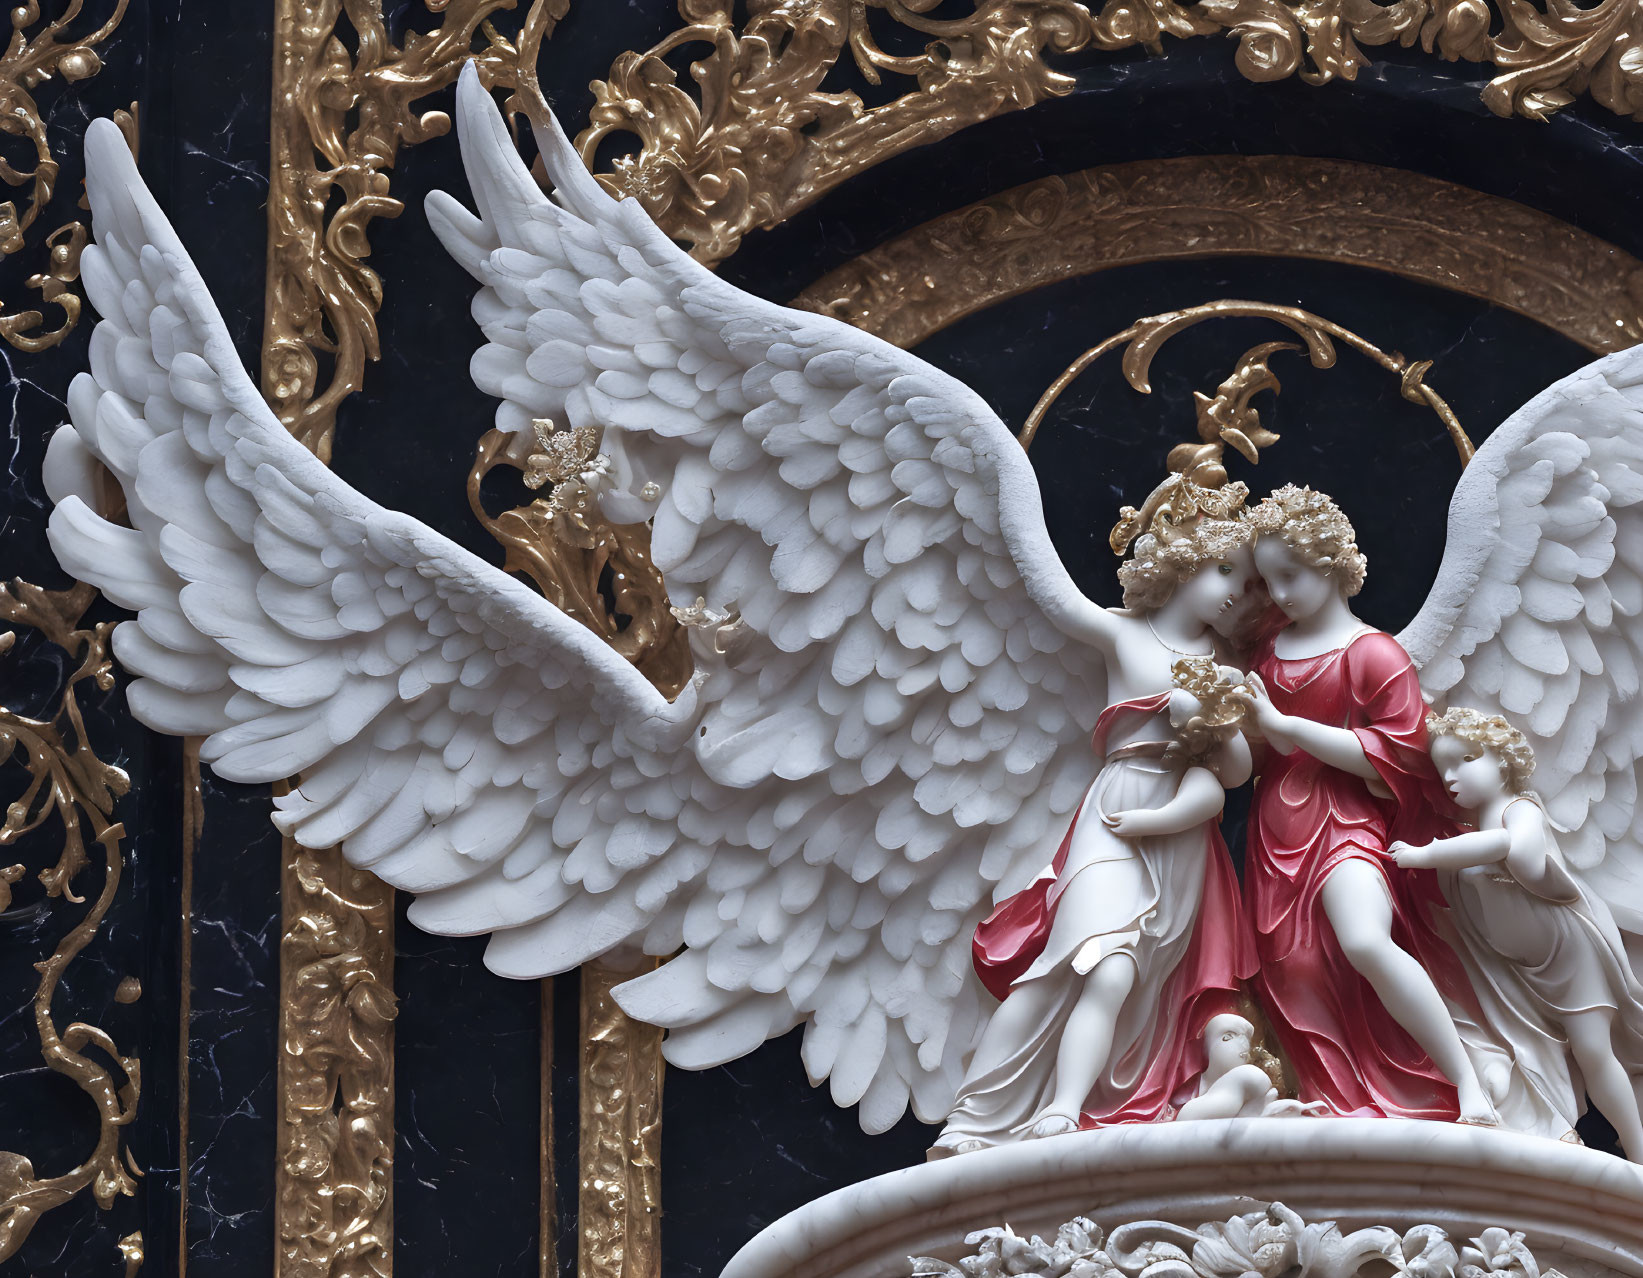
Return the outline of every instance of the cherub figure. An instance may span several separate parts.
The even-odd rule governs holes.
[[[1176,1115],[1177,1121],[1237,1117],[1274,1117],[1306,1114],[1324,1108],[1320,1103],[1305,1104],[1280,1097],[1275,1078],[1256,1059],[1253,1023],[1237,1013],[1223,1013],[1210,1018],[1203,1035],[1207,1062],[1196,1095],[1181,1106]]]
[[[1444,995],[1465,1000],[1470,991],[1456,956],[1433,931],[1429,912],[1442,904],[1434,877],[1399,871],[1387,846],[1412,820],[1430,828],[1443,797],[1426,751],[1422,691],[1416,669],[1397,639],[1359,620],[1348,602],[1364,583],[1367,563],[1347,516],[1324,494],[1291,485],[1277,490],[1247,516],[1258,534],[1255,563],[1287,625],[1261,649],[1248,680],[1252,718],[1272,751],[1257,784],[1249,828],[1245,889],[1260,956],[1260,998],[1297,1070],[1303,1099],[1323,1099],[1335,1113],[1445,1118],[1492,1125],[1498,1118],[1460,1036]]]
[[[1472,830],[1423,844],[1394,843],[1392,849],[1399,867],[1446,871],[1445,890],[1476,965],[1508,1005],[1531,1008],[1563,1034],[1590,1096],[1617,1132],[1629,1159],[1643,1162],[1643,1128],[1638,1091],[1643,1065],[1643,990],[1632,969],[1612,913],[1565,863],[1554,825],[1529,783],[1535,758],[1526,736],[1502,716],[1455,706],[1427,719],[1432,757],[1454,801],[1472,816]]]

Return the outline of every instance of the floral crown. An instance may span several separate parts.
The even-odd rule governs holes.
[[[1162,545],[1192,534],[1202,520],[1237,520],[1248,498],[1248,486],[1241,482],[1230,483],[1221,459],[1222,450],[1220,444],[1184,445],[1173,448],[1168,458],[1170,474],[1154,489],[1140,508],[1124,506],[1108,540],[1113,552],[1121,557],[1136,539],[1150,534]]]

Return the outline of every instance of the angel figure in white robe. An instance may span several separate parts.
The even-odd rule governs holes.
[[[1169,647],[1205,651],[1204,599],[1148,622],[1102,612],[1078,591],[1048,540],[1034,473],[1018,443],[977,394],[920,360],[838,321],[764,302],[716,278],[666,239],[635,202],[608,196],[552,123],[536,131],[553,198],[534,181],[471,66],[459,84],[457,128],[477,214],[436,192],[427,213],[445,247],[481,283],[472,308],[486,340],[470,366],[505,431],[594,428],[609,466],[586,482],[611,520],[650,523],[652,557],[675,604],[742,619],[732,643],[692,630],[695,676],[672,703],[597,636],[508,574],[342,482],[283,431],[240,364],[215,306],[112,123],[95,122],[87,134],[87,186],[96,234],[81,267],[99,322],[46,461],[53,547],[65,568],[135,614],[113,637],[135,716],[160,731],[202,737],[201,758],[221,777],[252,784],[301,777],[277,803],[276,823],[305,847],[330,847],[415,897],[410,920],[437,934],[491,934],[485,962],[503,976],[539,978],[629,947],[674,958],[616,990],[628,1013],[668,1029],[667,1059],[693,1069],[729,1061],[802,1024],[806,1072],[877,1132],[911,1110],[926,1122],[947,1119],[994,1002],[973,969],[972,942],[983,919],[1034,881],[1098,778],[1090,740],[1104,707],[1167,691]],[[1109,756],[1098,807],[1121,827],[1099,841],[1109,851],[1186,842],[1131,815],[1172,801]],[[1502,627],[1501,615],[1430,635],[1429,668],[1445,670]],[[1112,752],[1165,739],[1166,723],[1138,713],[1105,743]],[[124,491],[127,524],[97,514],[100,468]],[[1069,942],[1067,971],[1091,961],[1084,935]],[[1607,750],[1630,784],[1637,751]],[[1455,607],[1496,597],[1459,583]],[[1135,990],[1171,974],[1138,964]],[[1507,450],[1493,474],[1512,477],[1520,453]],[[1192,922],[1164,900],[1169,928]]]
[[[1566,1081],[1563,1056],[1572,1056],[1581,1084],[1614,1128],[1631,1161],[1643,1161],[1643,1121],[1638,1093],[1643,1069],[1643,992],[1608,907],[1568,869],[1542,799],[1529,786],[1535,758],[1525,735],[1503,717],[1460,706],[1427,719],[1433,760],[1457,804],[1472,817],[1473,829],[1420,846],[1394,844],[1399,866],[1436,869],[1455,916],[1476,983],[1486,986],[1495,1001],[1539,1020],[1555,1063],[1539,1072]],[[1519,1051],[1520,1066],[1537,1063]]]
[[[1089,1125],[1167,1117],[1175,1094],[1205,1067],[1200,1037],[1208,1019],[1234,1005],[1254,966],[1253,947],[1242,919],[1236,878],[1217,824],[1226,791],[1250,777],[1249,747],[1235,730],[1212,742],[1199,759],[1179,739],[1198,701],[1172,682],[1182,658],[1210,660],[1218,625],[1235,616],[1253,575],[1249,528],[1236,518],[1247,490],[1225,483],[1217,453],[1197,464],[1183,465],[1115,534],[1115,549],[1146,526],[1120,571],[1124,609],[1086,608],[1081,633],[1105,659],[1109,700],[1091,740],[1102,765],[1050,865],[1027,889],[1004,902],[975,932],[976,972],[1001,1002],[981,1037],[934,1153],[967,1152],[1031,1135],[1049,1137]],[[1213,488],[1193,481],[1208,470]]]

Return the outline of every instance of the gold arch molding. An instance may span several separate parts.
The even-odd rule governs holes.
[[[1299,157],[1195,156],[1102,166],[1027,183],[926,222],[851,260],[808,286],[792,304],[839,318],[906,348],[971,314],[1041,287],[1124,265],[1241,255],[1301,258],[1367,267],[1477,298],[1535,320],[1596,353],[1619,349],[1643,339],[1643,262],[1597,236],[1527,206],[1423,174],[1351,161]]]

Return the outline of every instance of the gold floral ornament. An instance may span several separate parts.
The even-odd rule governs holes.
[[[1490,111],[1541,119],[1586,94],[1617,114],[1643,119],[1643,11],[1635,0],[1599,0],[1588,7],[1566,0],[1404,0],[1386,5],[1353,0],[1114,0],[1090,7],[1070,0],[973,0],[963,16],[934,18],[935,0],[764,0],[740,23],[729,0],[678,0],[682,25],[646,51],[620,54],[605,81],[594,82],[596,102],[577,145],[589,167],[607,137],[626,133],[639,144],[600,178],[612,192],[637,198],[660,226],[708,265],[732,255],[747,231],[773,227],[838,185],[908,148],[941,140],[970,125],[1072,91],[1073,78],[1051,67],[1046,58],[1090,48],[1113,52],[1141,47],[1163,54],[1165,38],[1232,37],[1238,71],[1258,83],[1297,76],[1311,85],[1353,79],[1371,62],[1362,48],[1391,44],[1497,68],[1481,95]],[[906,92],[870,108],[854,93],[824,91],[827,75],[847,52],[864,78],[877,86],[887,75],[906,82]],[[890,55],[874,37],[872,18],[929,42],[918,54]],[[666,59],[695,45],[705,51],[688,69],[700,91],[687,92]]]
[[[48,591],[20,580],[0,589],[0,621],[33,629],[74,662],[51,719],[36,720],[0,707],[0,758],[24,770],[28,781],[10,802],[0,832],[0,849],[55,823],[62,833],[55,861],[37,873],[47,898],[78,906],[87,902],[73,890],[74,879],[91,864],[88,844],[100,847],[104,870],[101,888],[78,923],[36,967],[40,974],[33,1000],[35,1025],[46,1067],[70,1079],[94,1106],[98,1121],[97,1143],[81,1163],[58,1176],[40,1177],[24,1154],[0,1151],[0,1262],[15,1254],[41,1216],[89,1189],[104,1210],[119,1196],[135,1194],[135,1178],[121,1135],[135,1116],[141,1084],[139,1060],[122,1054],[109,1033],[94,1025],[77,1021],[59,1029],[51,1004],[66,968],[97,935],[121,882],[123,825],[112,820],[114,802],[130,789],[127,774],[98,758],[87,733],[77,695],[86,680],[105,693],[114,686],[108,651],[112,622],[82,628],[79,623],[96,592],[83,583],[64,591]],[[22,865],[0,869],[0,907],[9,905],[13,886],[23,878]],[[0,639],[0,653],[11,649],[16,634],[7,631]]]
[[[560,517],[555,531],[575,544],[590,545],[579,538],[589,536],[586,519],[593,490],[599,479],[609,473],[609,458],[596,452],[599,435],[597,428],[587,424],[561,430],[549,419],[535,419],[532,423],[533,432],[542,452],[527,455],[523,483],[534,492],[549,483],[553,484],[548,503],[549,518]]]
[[[8,186],[28,188],[21,210],[15,200],[0,201],[0,259],[25,250],[29,233],[53,198],[60,167],[49,146],[46,127],[33,91],[54,75],[69,83],[86,80],[101,71],[102,61],[95,49],[109,38],[122,21],[130,0],[117,0],[110,16],[97,28],[77,36],[70,31],[82,12],[83,0],[67,0],[55,17],[43,22],[39,0],[29,0],[10,9],[11,36],[0,56],[0,132],[25,141],[34,151],[28,162],[16,166],[0,158],[0,176]],[[82,299],[70,288],[79,277],[79,258],[89,236],[85,224],[70,220],[44,237],[48,263],[46,270],[28,277],[26,287],[39,293],[41,303],[57,306],[63,318],[57,327],[42,332],[45,316],[35,309],[0,314],[0,337],[17,349],[35,353],[59,344],[78,324]],[[114,117],[136,152],[135,103],[131,112],[117,111]]]
[[[972,123],[1070,92],[1075,81],[1046,64],[1045,51],[1068,53],[1088,43],[1093,31],[1090,12],[1075,0],[974,0],[969,14],[932,19],[933,0],[776,0],[754,5],[742,24],[728,0],[679,0],[683,25],[647,51],[621,53],[605,81],[594,81],[595,105],[576,145],[589,167],[606,137],[628,133],[639,141],[638,152],[620,158],[601,180],[613,193],[635,197],[668,235],[687,243],[696,258],[712,265],[733,254],[747,231],[775,226],[845,180],[911,147],[941,139]],[[887,75],[907,84],[905,94],[871,109],[854,93],[825,91],[823,81],[847,52],[863,77],[877,86]],[[928,41],[919,54],[888,53],[874,37],[869,13]],[[665,59],[695,45],[705,50],[689,71],[701,88],[699,100],[683,89]]]
[[[1259,391],[1281,389],[1269,361],[1279,351],[1305,352],[1314,368],[1334,367],[1338,340],[1399,377],[1402,397],[1432,409],[1443,423],[1463,466],[1470,461],[1475,447],[1445,399],[1424,381],[1433,361],[1412,361],[1397,352],[1386,352],[1352,331],[1301,308],[1246,300],[1220,300],[1144,318],[1086,350],[1055,379],[1029,414],[1017,438],[1028,449],[1047,414],[1067,386],[1104,355],[1123,346],[1122,372],[1133,389],[1150,394],[1149,374],[1153,358],[1170,337],[1206,321],[1219,318],[1267,318],[1283,325],[1301,338],[1301,342],[1268,342],[1247,351],[1213,396],[1194,394],[1199,442],[1175,446],[1167,457],[1170,473],[1140,509],[1125,507],[1109,541],[1119,555],[1135,537],[1161,523],[1172,528],[1198,512],[1212,513],[1215,502],[1232,497],[1242,484],[1228,484],[1223,458],[1228,444],[1252,463],[1258,462],[1260,450],[1277,442],[1280,436],[1264,427],[1251,401]]]
[[[1190,763],[1197,763],[1210,757],[1239,730],[1248,712],[1247,690],[1235,670],[1218,664],[1210,656],[1189,656],[1172,663],[1172,677],[1174,686],[1192,697],[1198,703],[1192,714],[1176,728],[1176,740],[1171,743],[1170,753],[1182,756]]]
[[[693,668],[685,625],[669,604],[665,586],[649,555],[650,533],[647,525],[615,525],[606,519],[593,498],[593,486],[608,470],[609,460],[597,452],[598,429],[589,426],[557,431],[549,421],[532,423],[537,450],[519,458],[530,446],[525,437],[491,429],[481,439],[466,488],[470,509],[483,528],[504,548],[504,569],[525,575],[550,601],[604,639],[671,700],[686,685]],[[553,483],[549,496],[492,516],[482,503],[480,489],[485,477],[500,464],[521,470],[524,484],[534,490]],[[646,489],[647,500],[661,495]]]

